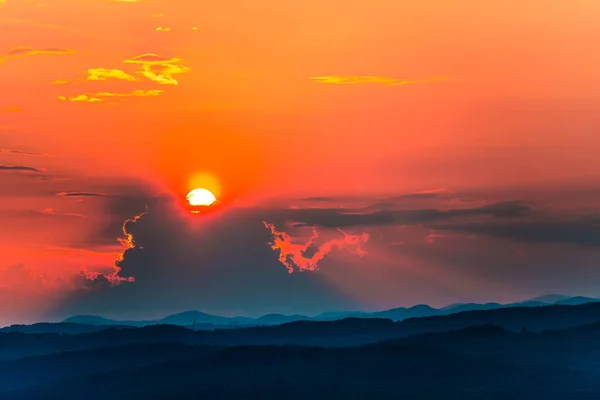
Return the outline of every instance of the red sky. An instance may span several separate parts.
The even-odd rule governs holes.
[[[105,197],[161,193],[181,198],[195,186],[208,186],[225,203],[252,207],[277,200],[278,205],[302,207],[297,198],[320,196],[371,198],[443,189],[453,193],[477,193],[477,205],[495,201],[530,200],[545,208],[594,212],[599,168],[600,129],[600,26],[600,3],[595,0],[507,0],[502,2],[437,0],[262,1],[121,0],[0,0],[0,227],[1,270],[6,268],[3,297],[22,299],[31,318],[44,317],[49,296],[71,290],[76,271],[110,270],[122,248],[117,241],[89,239],[103,223],[123,224],[107,211]],[[356,228],[352,234],[370,233],[372,247],[363,257],[350,257],[346,271],[319,270],[328,282],[366,307],[377,308],[421,302],[443,303],[461,298],[484,299],[490,279],[468,271],[452,274],[420,253],[389,254],[375,245],[374,230]],[[390,283],[388,269],[394,268],[392,282],[402,282],[408,271],[428,283],[422,295],[402,292],[403,285]],[[532,286],[511,290],[508,285],[488,300],[508,300],[535,292]],[[235,312],[235,306],[210,306],[189,302],[184,306]],[[563,253],[593,260],[586,250],[571,249]],[[56,196],[62,192],[92,192],[103,196]],[[446,296],[437,281],[455,290]],[[18,267],[25,278],[9,275]],[[576,284],[564,290],[589,290]],[[414,236],[429,237],[428,228]],[[127,219],[145,210],[132,210]],[[558,197],[567,190],[578,194]],[[403,241],[392,236],[387,244]],[[411,204],[412,209],[431,205]],[[449,208],[452,202],[434,206]]]

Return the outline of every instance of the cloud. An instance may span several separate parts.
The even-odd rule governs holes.
[[[111,272],[107,273],[95,271],[90,272],[87,270],[82,270],[78,273],[87,280],[92,282],[92,285],[98,285],[103,286],[108,285],[113,286],[118,285],[124,282],[135,282],[135,277],[133,276],[124,277],[120,275],[121,269],[120,265],[124,260],[126,252],[136,248],[136,244],[134,240],[133,234],[129,232],[129,228],[130,224],[134,224],[147,213],[143,213],[125,221],[122,226],[123,238],[118,238],[119,243],[123,246],[124,250],[117,258]]]
[[[57,79],[59,80],[56,80],[50,83],[52,84],[59,85],[67,84],[70,82],[66,80]]]
[[[586,217],[563,219],[539,216],[535,219],[530,219],[523,221],[486,223],[476,222],[467,223],[441,224],[434,225],[434,229],[477,234],[523,242],[552,243],[561,243],[585,246],[600,247],[600,218],[594,214]]]
[[[353,84],[370,83],[381,84],[390,86],[394,86],[410,84],[430,82],[447,80],[447,78],[438,77],[434,77],[418,80],[414,80],[375,76],[321,76],[319,77],[311,77],[311,79],[321,83],[338,84]]]
[[[87,95],[83,94],[81,95],[80,95],[68,97],[69,102],[100,102],[103,100],[93,95]],[[67,100],[67,97],[63,96],[59,96],[58,99],[61,100]]]
[[[4,153],[5,154],[14,154],[32,156],[48,156],[50,155],[46,153],[32,152],[25,151],[10,149],[4,149],[0,148],[0,154]]]
[[[317,226],[331,228],[366,226],[422,224],[457,218],[464,218],[482,216],[490,216],[500,218],[513,218],[527,216],[531,210],[530,206],[521,202],[510,201],[504,202],[492,203],[484,206],[468,208],[459,208],[443,210],[439,209],[405,209],[397,210],[383,209],[371,212],[365,212],[365,209],[371,209],[371,206],[358,209],[332,208],[309,208],[287,209],[280,210],[281,216],[290,221],[296,221],[293,226],[300,227]]]
[[[362,256],[367,253],[360,247],[369,240],[369,234],[365,233],[358,235],[350,235],[339,229],[338,232],[342,234],[343,238],[329,240],[319,246],[315,245],[315,240],[319,237],[317,230],[313,228],[311,237],[303,243],[294,243],[294,241],[287,233],[278,231],[274,225],[263,221],[265,227],[269,229],[273,236],[273,240],[270,244],[272,249],[279,252],[279,261],[285,266],[290,274],[294,272],[295,269],[299,271],[314,271],[318,270],[318,263],[329,253],[335,248],[341,249],[345,249],[354,254]],[[306,256],[307,252],[314,247],[315,250],[311,257]]]
[[[75,54],[75,50],[66,48],[36,48],[28,46],[20,46],[11,48],[4,56],[0,57],[0,63],[7,59],[14,58],[18,58],[27,56],[40,55],[62,55]]]
[[[34,284],[39,284],[43,285],[48,279],[46,275],[42,273],[32,271],[31,269],[27,268],[22,264],[15,264],[17,265],[12,265],[0,271],[0,288],[4,288]]]
[[[11,171],[32,172],[40,172],[43,171],[39,169],[34,167],[29,166],[15,165],[6,165],[0,164],[0,171]]]
[[[333,196],[319,196],[300,198],[299,200],[303,202],[332,203],[344,204],[367,203],[371,203],[368,208],[372,208],[379,203],[373,203],[374,200],[380,200],[380,204],[385,204],[387,207],[393,205],[401,201],[408,200],[454,200],[458,198],[456,194],[444,189],[436,189],[417,192],[407,193],[375,199],[371,197],[365,197],[349,196],[345,197]]]
[[[46,208],[38,211],[36,211],[40,214],[45,216],[64,217],[84,218],[88,218],[85,215],[76,213],[58,213],[52,208]]]
[[[418,200],[431,199],[448,198],[454,196],[454,194],[444,189],[437,189],[433,190],[430,190],[411,193],[408,193],[390,197],[389,200],[399,200],[416,199]]]
[[[119,69],[114,69],[97,68],[93,69],[88,69],[88,75],[87,80],[100,81],[104,81],[110,79],[116,79],[130,81],[134,81],[138,80],[134,77]]]
[[[599,275],[592,267],[597,257],[594,247],[570,249],[566,246],[531,246],[531,232],[520,234],[513,245],[497,238],[505,235],[465,231],[470,235],[462,235],[457,227],[519,226],[540,225],[536,232],[551,226],[552,217],[530,203],[518,201],[492,202],[478,206],[446,203],[440,208],[416,207],[401,200],[393,203],[393,209],[364,212],[382,199],[373,198],[367,208],[361,205],[369,199],[361,198],[357,208],[283,208],[265,205],[248,208],[226,206],[214,213],[193,215],[181,210],[178,198],[152,196],[153,190],[142,194],[110,195],[98,199],[96,212],[103,217],[89,220],[92,231],[85,239],[90,247],[115,245],[119,236],[124,250],[114,264],[81,271],[79,278],[87,285],[85,290],[74,292],[60,307],[61,313],[96,312],[119,314],[125,316],[158,309],[165,313],[197,308],[212,312],[226,311],[235,314],[274,312],[318,312],[339,308],[398,306],[405,302],[422,302],[425,298],[441,302],[462,301],[460,296],[485,299],[493,288],[501,288],[505,296],[521,296],[518,290],[549,290],[559,286],[560,281],[576,270],[579,279]],[[599,230],[572,228],[559,238],[567,238],[577,231],[580,237],[597,237]],[[517,247],[525,247],[527,256],[518,260],[513,253]],[[418,196],[413,201],[431,205],[431,198]],[[565,226],[576,224],[574,219],[560,219]],[[101,188],[108,193],[120,193],[116,188]],[[94,188],[85,186],[81,191],[95,193]],[[578,225],[592,227],[594,223],[587,221]],[[563,268],[570,259],[573,263],[573,268]],[[288,274],[299,271],[317,272]]]
[[[160,26],[156,28],[156,31],[159,32],[164,32],[171,31],[171,28],[166,27],[162,27]]]
[[[165,91],[153,89],[151,90],[135,90],[129,93],[100,92],[93,94],[83,94],[69,97],[63,96],[58,97],[59,100],[74,102],[100,102],[104,101],[104,98],[111,98],[118,97],[122,98],[127,97],[154,97],[159,95]]]
[[[62,293],[70,289],[67,281],[60,277],[52,277],[43,272],[29,268],[22,263],[0,268],[0,326],[16,323],[33,323],[45,318],[45,313],[51,309],[53,303],[60,298]]]
[[[169,58],[161,57],[155,54],[144,54],[125,61],[125,63],[138,64],[142,67],[137,73],[142,75],[148,79],[160,84],[171,85],[177,85],[178,81],[172,76],[175,75],[182,74],[188,72],[191,68],[180,65],[175,65],[181,61],[179,58]]]
[[[161,57],[155,54],[142,54],[144,55],[137,56],[125,61],[125,63],[137,64],[141,64],[160,65],[176,63],[182,60],[175,58],[169,58]]]
[[[185,73],[189,71],[188,67],[169,64],[167,64],[157,67],[154,65],[142,65],[142,71],[137,72],[151,80],[160,84],[171,85],[177,85],[178,81],[173,77],[173,75]]]
[[[106,195],[104,193],[84,192],[61,192],[56,194],[57,196],[70,197],[102,197]]]
[[[157,96],[164,92],[163,90],[135,90],[129,93],[120,93],[104,92],[96,93],[95,96],[100,97],[150,97]]]
[[[340,209],[318,209],[314,208],[294,209],[263,209],[237,210],[248,223],[249,216],[254,225],[253,230],[261,226],[267,230],[269,234],[263,245],[267,244],[274,250],[279,252],[277,260],[287,268],[288,274],[297,271],[316,271],[319,263],[334,249],[342,249],[361,256],[367,253],[362,247],[369,239],[370,235],[366,233],[351,236],[340,228],[345,227],[374,227],[384,225],[426,224],[438,221],[481,216],[491,216],[499,218],[512,218],[527,215],[531,209],[517,202],[502,202],[474,208],[442,210],[431,209],[390,211],[382,210],[377,212],[360,214],[354,210]],[[169,220],[163,202],[169,202],[169,198],[156,198],[147,200],[146,207],[150,204],[149,211],[126,220],[122,227],[124,238],[119,240],[125,247],[125,251],[115,265],[127,275],[116,274],[108,281],[121,282],[117,279],[136,278],[136,268],[127,267],[129,258],[148,247],[160,246],[163,241],[156,242],[156,229],[172,229],[163,222]],[[300,243],[291,234],[277,230],[278,224],[289,224],[294,231],[304,232],[306,227],[312,227],[312,236]],[[320,237],[316,227],[320,228],[329,235],[333,233],[343,237],[336,237],[325,240],[317,241]],[[430,242],[440,235],[435,233],[426,238]],[[185,226],[173,229],[185,229]]]
[[[226,308],[241,313],[272,311],[279,312],[322,310],[324,304],[335,307],[356,307],[355,303],[329,286],[325,279],[317,274],[295,274],[292,279],[271,248],[273,236],[262,220],[270,215],[262,210],[230,207],[215,213],[194,215],[182,214],[178,200],[169,197],[147,196],[134,200],[129,196],[120,197],[108,196],[99,202],[111,206],[102,214],[119,215],[128,210],[137,209],[136,216],[118,224],[119,230],[105,226],[106,218],[101,218],[102,226],[94,225],[101,236],[89,236],[88,242],[115,243],[120,229],[123,251],[113,267],[107,265],[105,269],[93,268],[81,271],[80,276],[87,284],[87,288],[72,294],[61,310],[70,314],[85,309],[92,313],[95,304],[104,311],[160,308],[178,310],[211,304],[215,313]],[[362,252],[359,241],[352,243],[353,237],[337,231],[324,229],[319,232],[323,238],[334,239],[325,245],[314,239],[322,254],[309,256],[317,247],[311,248],[302,256],[316,260],[323,257],[318,267],[333,266],[337,261],[321,256],[333,249],[345,249],[357,254]],[[272,303],[273,298],[279,298],[277,305]],[[223,291],[231,294],[223,297]],[[109,219],[117,224],[112,215]]]

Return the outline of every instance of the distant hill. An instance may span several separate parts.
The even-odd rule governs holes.
[[[412,307],[407,308],[401,307],[383,311],[370,313],[368,315],[369,317],[382,318],[386,318],[390,319],[394,321],[398,321],[410,318],[429,316],[438,315],[442,314],[442,311],[431,307],[427,305],[417,305]]]
[[[410,318],[397,322],[380,318],[353,318],[331,321],[295,321],[279,325],[247,327],[236,329],[193,330],[173,325],[153,325],[137,328],[110,327],[94,332],[75,334],[26,334],[18,332],[0,333],[0,360],[62,351],[165,341],[197,345],[221,346],[260,345],[295,345],[333,347],[356,346],[390,339],[407,337],[413,335],[463,329],[472,326],[491,324],[513,332],[520,332],[524,327],[529,332],[538,332],[550,329],[564,329],[586,324],[600,323],[600,302],[594,302],[576,306],[558,305],[539,307],[512,307],[489,310],[464,311],[455,314]]]
[[[559,301],[568,299],[571,296],[567,296],[559,294],[549,294],[540,296],[528,300],[526,301],[535,302],[540,302],[544,303],[551,304],[555,303]]]
[[[465,304],[459,304],[442,308],[440,313],[438,315],[461,312],[465,311],[482,310],[501,308],[504,307],[502,304],[496,303],[487,303],[483,304],[471,303],[467,303]]]
[[[574,297],[563,299],[554,303],[554,304],[565,305],[579,305],[588,303],[593,302],[600,302],[600,299],[594,298],[585,297],[581,296],[576,296],[578,297]]]
[[[77,315],[68,318],[62,321],[64,323],[69,323],[85,325],[108,326],[120,325],[137,326],[142,326],[146,325],[146,322],[152,322],[150,321],[123,321],[108,319],[103,317],[91,315]]]
[[[311,320],[311,318],[307,316],[299,315],[292,315],[272,314],[268,314],[260,317],[260,318],[246,322],[246,325],[254,324],[259,325],[279,325],[285,323],[297,321],[307,320]]]
[[[464,303],[454,304],[437,309],[427,305],[418,305],[411,307],[401,307],[375,312],[331,312],[323,313],[313,317],[298,315],[268,314],[258,318],[241,317],[225,317],[192,310],[167,316],[161,319],[141,321],[126,321],[114,320],[92,315],[83,315],[67,318],[64,322],[88,325],[109,326],[121,325],[142,326],[161,324],[169,324],[190,327],[195,323],[197,329],[201,330],[277,325],[290,322],[307,320],[318,321],[330,321],[348,318],[386,318],[395,321],[399,321],[409,318],[448,315],[466,311],[485,310],[490,310],[502,308],[523,307],[534,307],[547,306],[553,304],[576,305],[600,301],[600,299],[579,296],[573,297],[557,294],[550,294],[514,303],[502,304],[492,302],[483,304],[475,303]]]
[[[193,310],[167,316],[167,317],[154,321],[158,324],[167,324],[185,326],[192,326],[194,322],[198,323],[219,324],[227,324],[230,320],[230,318],[213,315],[198,311]]]
[[[131,327],[127,325],[98,325],[64,322],[60,323],[38,323],[30,325],[12,325],[4,328],[0,328],[0,332],[10,333],[11,332],[18,332],[32,334],[44,334],[48,333],[69,334],[75,334],[95,332],[109,328]]]

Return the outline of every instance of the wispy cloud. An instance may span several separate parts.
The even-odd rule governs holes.
[[[56,193],[57,196],[72,197],[101,197],[106,195],[104,193],[88,192],[59,192],[61,193]]]
[[[439,77],[434,77],[418,80],[404,79],[379,76],[321,76],[319,77],[311,77],[311,79],[321,83],[338,84],[353,84],[370,83],[381,84],[389,86],[396,86],[401,85],[421,83],[447,80],[447,78]]]
[[[6,149],[0,148],[0,153],[9,154],[27,155],[30,156],[47,156],[50,155],[45,153],[31,152],[18,150],[10,149]]]
[[[20,46],[11,48],[4,56],[0,57],[0,63],[1,63],[8,59],[13,58],[18,58],[27,56],[40,55],[58,55],[75,54],[75,50],[66,48],[36,48],[28,46]]]
[[[100,102],[104,101],[104,98],[111,98],[118,97],[122,98],[129,97],[152,97],[160,95],[164,90],[134,90],[134,91],[127,93],[99,92],[94,94],[82,94],[75,96],[65,97],[67,96],[59,96],[58,99],[65,101],[67,100],[71,102]]]
[[[139,64],[143,70],[136,72],[159,84],[172,85],[177,85],[178,81],[172,76],[175,75],[182,74],[188,72],[191,68],[181,65],[176,65],[182,61],[178,58],[169,58],[161,57],[155,54],[144,54],[125,61],[125,63],[134,64]]]
[[[17,165],[8,165],[0,164],[0,171],[7,171],[28,172],[40,172],[43,171],[39,169],[34,167],[29,166]]]
[[[50,83],[52,84],[59,85],[66,84],[70,83],[68,82],[70,81],[58,79]]]
[[[84,218],[88,218],[86,216],[82,214],[72,213],[57,213],[54,209],[50,208],[44,208],[46,209],[39,210],[38,213],[45,216],[64,217]]]
[[[87,80],[98,81],[104,81],[110,79],[116,79],[130,81],[135,81],[137,80],[134,76],[130,75],[122,70],[118,69],[95,68],[93,69],[88,69],[88,75]]]
[[[137,64],[160,65],[178,62],[182,60],[178,58],[168,58],[159,56],[155,54],[149,54],[143,54],[124,61],[126,62],[124,63]]]
[[[159,32],[164,32],[171,31],[171,28],[159,26],[159,27],[156,28],[156,31]]]

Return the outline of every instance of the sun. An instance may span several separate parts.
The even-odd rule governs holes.
[[[191,206],[209,206],[215,202],[216,198],[212,192],[206,189],[202,188],[198,188],[189,192],[186,197]]]

